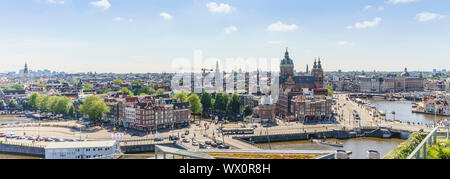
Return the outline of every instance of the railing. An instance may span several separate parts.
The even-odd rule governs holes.
[[[408,159],[427,159],[427,155],[428,151],[427,148],[432,146],[436,144],[438,139],[438,136],[445,136],[447,141],[449,140],[450,130],[450,126],[445,126],[447,127],[437,127],[432,130],[424,139],[413,151],[407,158]]]

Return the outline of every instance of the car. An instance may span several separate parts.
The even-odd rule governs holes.
[[[230,149],[230,146],[227,144],[223,144],[222,147],[224,149]]]
[[[211,147],[215,148],[218,147],[216,143],[212,143],[211,146]]]
[[[64,142],[64,139],[59,138],[55,138],[55,140],[53,141],[58,142]]]
[[[0,136],[1,137],[6,137],[6,134],[1,133]]]
[[[16,140],[17,139],[21,140],[26,138],[25,137],[25,136],[17,136]]]
[[[210,141],[206,141],[205,144],[207,145],[211,145],[213,143]]]
[[[217,147],[218,146],[223,145],[223,143],[221,142],[216,142]]]
[[[8,138],[15,138],[17,137],[13,134],[9,134],[5,137]]]
[[[195,141],[193,141],[192,144],[194,146],[199,146],[199,143]]]
[[[52,138],[48,137],[43,139],[46,141],[44,142],[53,142],[54,140]]]
[[[256,125],[254,125],[250,128],[255,129],[259,127]]]
[[[184,144],[185,143],[189,143],[191,141],[188,139],[183,139]]]
[[[185,135],[183,134],[182,133],[181,138],[185,138]]]
[[[180,140],[179,139],[179,137],[177,136],[169,136],[169,140],[174,141]]]
[[[44,141],[46,140],[42,137],[40,137],[35,140],[39,141]]]
[[[75,139],[67,139],[67,141],[74,142],[77,140]]]
[[[186,130],[185,133],[185,135],[189,135],[189,130]]]
[[[26,138],[28,139],[26,140],[35,140],[37,138],[30,136]]]
[[[154,141],[163,141],[165,139],[161,138],[154,138]]]
[[[203,143],[200,143],[199,145],[199,149],[207,149],[207,145]]]

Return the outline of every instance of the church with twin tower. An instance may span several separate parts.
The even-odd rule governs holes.
[[[315,95],[321,95],[325,96],[328,94],[328,90],[324,88],[324,73],[321,62],[321,58],[315,59],[313,68],[310,73],[307,65],[306,73],[297,76],[294,72],[294,65],[293,60],[289,57],[289,53],[287,49],[286,50],[285,55],[280,64],[280,71],[279,82],[280,90],[279,97],[277,103],[277,107],[276,111],[277,115],[283,117],[291,115],[289,111],[291,100],[294,96],[304,95],[305,89]]]

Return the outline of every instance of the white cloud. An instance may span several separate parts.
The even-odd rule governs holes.
[[[282,41],[269,41],[266,43],[271,44],[281,44],[284,42]]]
[[[374,6],[369,5],[366,5],[363,10],[366,11],[372,8]]]
[[[206,6],[210,12],[215,13],[223,13],[227,14],[231,12],[233,8],[233,7],[227,4],[222,3],[218,4],[215,2],[211,2],[206,5]]]
[[[387,2],[394,4],[409,3],[419,1],[417,0],[390,0]]]
[[[173,16],[172,15],[165,12],[161,13],[160,16],[164,18],[164,19],[169,21],[173,19]]]
[[[53,4],[64,4],[65,2],[65,0],[47,0],[48,3]]]
[[[124,21],[132,22],[135,21],[131,18],[117,17],[112,20],[115,21],[119,22]]]
[[[229,34],[235,31],[237,31],[237,28],[235,26],[231,26],[224,29],[224,30],[226,34]]]
[[[100,1],[96,1],[90,2],[91,5],[99,8],[103,8],[105,10],[110,8],[111,6],[111,5],[108,0],[98,0]]]
[[[354,26],[354,28],[361,29],[372,27],[374,27],[378,25],[381,21],[382,19],[378,17],[376,17],[373,21],[369,21],[357,22]],[[353,26],[348,26],[345,28],[349,29],[353,29]]]
[[[416,15],[416,20],[421,21],[419,22],[424,22],[434,20],[438,20],[442,19],[446,17],[445,15],[442,15],[434,13],[427,12],[423,12]]]
[[[353,46],[354,44],[354,43],[346,41],[341,41],[337,42],[337,45],[342,46]]]
[[[269,24],[268,30],[271,31],[285,32],[288,31],[294,31],[298,29],[298,26],[295,24],[288,25],[281,22],[282,21],[277,21],[279,22],[274,23],[270,25]]]

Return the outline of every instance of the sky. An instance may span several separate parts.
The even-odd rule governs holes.
[[[31,70],[47,69],[72,73],[78,72],[119,73],[176,72],[178,68],[174,68],[174,63],[180,58],[192,60],[196,50],[202,52],[202,59],[213,58],[220,59],[222,64],[231,62],[239,64],[239,59],[264,58],[282,60],[287,46],[295,65],[295,70],[304,72],[307,64],[311,67],[316,57],[321,57],[324,71],[335,71],[340,69],[344,71],[402,71],[405,67],[412,71],[430,71],[434,69],[450,69],[450,1],[446,0],[247,0],[58,0],[0,0],[0,72],[19,71],[26,62]],[[215,68],[215,63],[209,61],[195,67]]]

